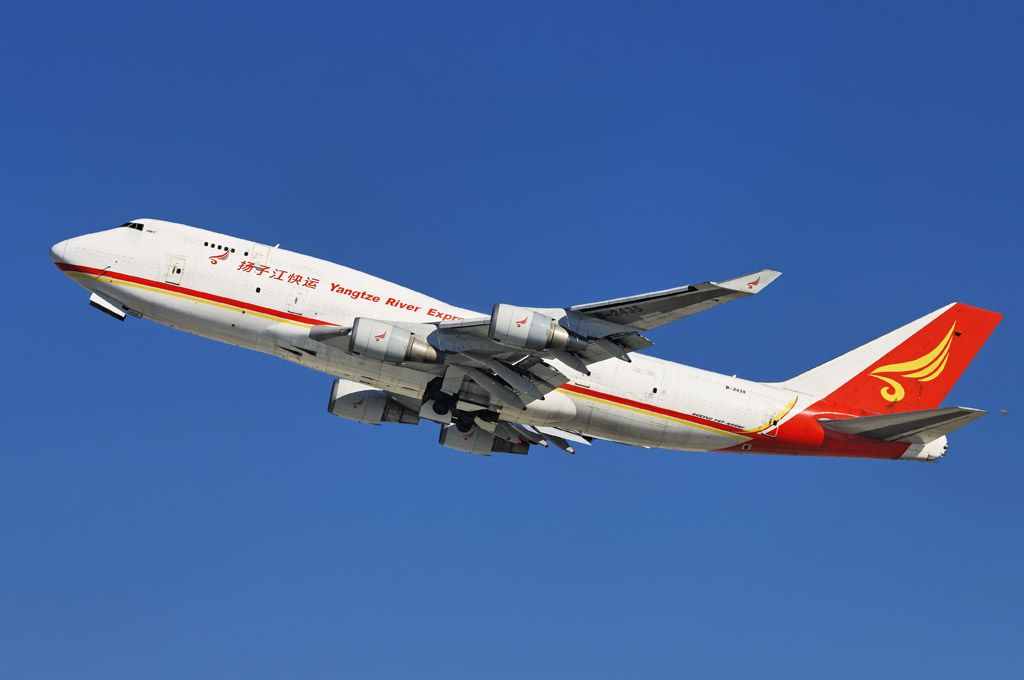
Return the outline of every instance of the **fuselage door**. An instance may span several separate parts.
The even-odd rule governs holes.
[[[304,296],[304,292],[300,290],[294,290],[289,293],[287,308],[287,311],[292,314],[302,315],[305,311]]]
[[[186,262],[185,258],[177,256],[171,256],[168,261],[165,277],[165,282],[180,286]]]
[[[780,404],[774,400],[771,400],[765,413],[764,429],[759,434],[768,437],[776,437],[778,434],[780,421],[787,415],[789,408],[784,408],[780,409]]]
[[[250,260],[256,264],[261,265],[267,264],[269,253],[269,246],[253,243],[250,249]]]

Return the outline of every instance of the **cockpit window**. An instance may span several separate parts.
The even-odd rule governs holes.
[[[123,227],[131,228],[136,230],[143,231],[144,229],[144,225],[140,223],[134,222],[127,222],[118,226]]]

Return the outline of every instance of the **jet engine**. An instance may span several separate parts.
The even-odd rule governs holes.
[[[378,424],[385,422],[395,422],[409,424],[416,424],[420,421],[418,413],[404,406],[383,390],[370,388],[355,382],[339,378],[334,382],[328,408],[330,413],[339,417],[363,423]]]
[[[564,328],[555,319],[530,309],[504,304],[496,304],[492,312],[488,336],[491,340],[514,347],[531,350],[567,350],[581,352],[587,350],[587,341]]]
[[[355,319],[350,336],[350,352],[365,357],[390,363],[415,362],[436,362],[439,357],[437,350],[421,338],[416,336],[410,331],[385,322],[360,317]]]
[[[514,443],[498,437],[475,425],[464,432],[455,424],[441,426],[439,442],[443,446],[472,454],[489,456],[492,452],[522,454],[528,454],[529,446],[528,442],[518,442]]]

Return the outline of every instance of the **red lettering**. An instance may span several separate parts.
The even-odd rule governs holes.
[[[443,321],[462,320],[464,318],[444,312],[431,307],[427,312],[428,316],[439,318]]]

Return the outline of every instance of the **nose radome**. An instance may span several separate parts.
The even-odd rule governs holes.
[[[50,250],[50,256],[54,261],[59,263],[64,261],[64,256],[67,243],[67,239],[53,245]]]

